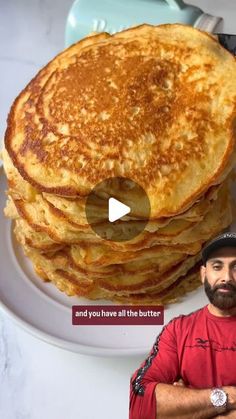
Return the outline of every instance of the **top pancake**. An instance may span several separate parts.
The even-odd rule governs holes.
[[[212,185],[222,182],[234,152],[235,138],[234,128],[236,101],[236,59],[208,34],[188,26],[175,24],[157,26],[143,25],[113,35],[101,34],[89,37],[68,48],[43,68],[16,99],[10,111],[5,139],[6,148],[22,177],[39,190],[64,196],[86,196],[96,184],[108,177],[118,176],[130,178],[140,184],[148,194],[151,206],[151,218],[174,215],[187,209]]]

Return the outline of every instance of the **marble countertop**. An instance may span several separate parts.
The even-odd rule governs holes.
[[[126,419],[128,415],[129,396],[128,392],[130,375],[142,361],[142,357],[100,358],[76,354],[63,350],[41,341],[30,335],[17,326],[1,310],[0,315],[0,419],[91,419],[95,418],[104,419]],[[1,0],[0,25],[0,139],[4,135],[7,113],[12,102],[16,96],[37,71],[61,50],[64,46],[64,36],[65,20],[69,9],[72,4],[71,0]],[[235,0],[193,0],[189,3],[197,5],[206,12],[224,18],[223,29],[224,33],[236,33],[236,5]]]

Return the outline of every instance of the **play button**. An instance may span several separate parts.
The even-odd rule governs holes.
[[[130,213],[130,207],[129,207],[121,202],[114,198],[109,198],[109,202],[108,217],[110,222],[113,222],[121,218],[129,213]]]
[[[88,196],[86,202],[86,215],[88,223],[94,232],[104,240],[118,241],[127,241],[131,240],[143,232],[148,222],[150,214],[150,203],[147,195],[143,188],[137,183],[130,179],[122,177],[112,177],[104,180],[95,186]]]

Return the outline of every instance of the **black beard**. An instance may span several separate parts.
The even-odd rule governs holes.
[[[233,309],[231,308],[236,308],[236,286],[230,283],[218,285],[214,287],[211,287],[206,276],[205,275],[204,284],[204,288],[207,296],[210,302],[216,307],[222,310]],[[217,291],[220,288],[229,289],[229,292],[225,293],[221,293]]]

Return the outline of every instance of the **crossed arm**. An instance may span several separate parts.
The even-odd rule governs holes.
[[[222,387],[228,395],[229,402],[228,405],[228,411],[223,414],[217,414],[215,407],[210,403],[210,389],[204,389],[200,390],[187,388],[182,379],[172,385],[160,383],[156,385],[155,391],[156,403],[156,419],[167,419],[171,418],[182,419],[188,419],[192,418],[197,419],[218,418],[222,418],[226,417],[232,419],[236,419],[236,387],[232,386],[228,386]]]
[[[192,419],[225,418],[236,419],[236,386],[228,386],[222,387],[228,395],[228,411],[225,413],[220,413],[212,404],[210,400],[211,388],[197,389],[186,387],[182,380],[178,381],[181,375],[179,367],[179,363],[177,347],[172,327],[166,327],[164,332],[158,337],[147,359],[143,362],[141,366],[133,375],[131,379],[130,394],[130,412],[129,419]]]

